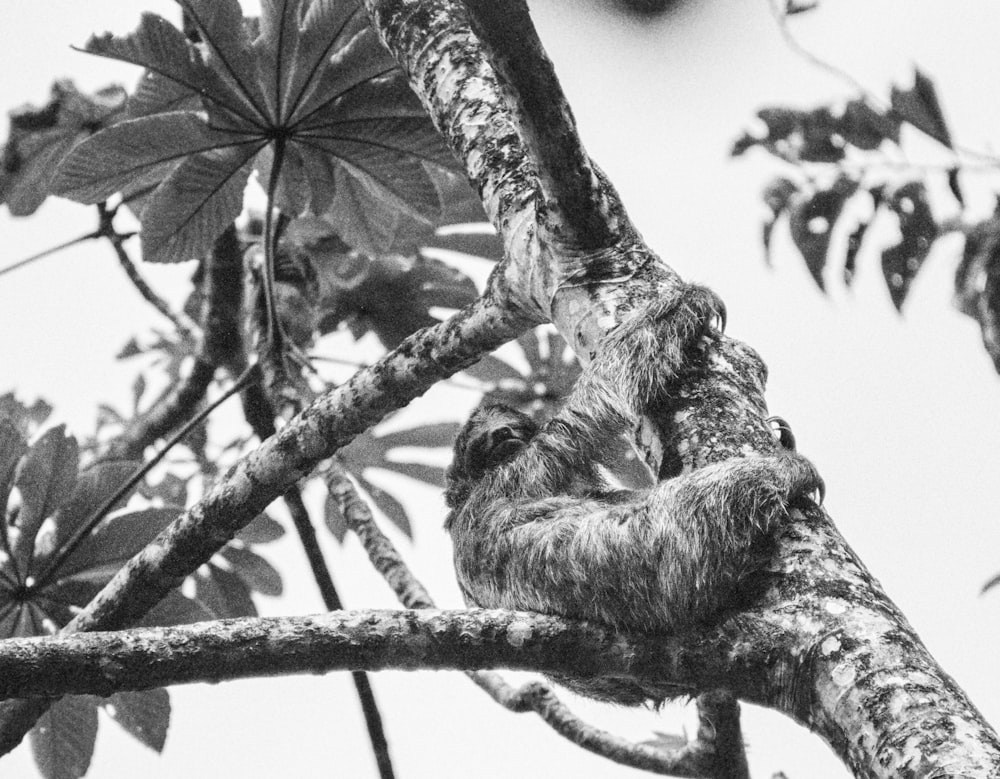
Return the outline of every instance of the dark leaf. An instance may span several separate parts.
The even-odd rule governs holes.
[[[15,484],[21,495],[21,506],[16,525],[16,535],[13,540],[12,552],[17,569],[22,573],[28,570],[33,555],[36,536],[45,519],[55,513],[70,496],[76,480],[79,454],[76,439],[66,435],[64,426],[60,425],[49,430],[33,444],[19,466],[15,478]]]
[[[857,182],[842,176],[828,189],[817,191],[810,196],[800,192],[793,200],[790,207],[789,225],[792,239],[804,258],[810,273],[821,290],[825,290],[823,275],[832,231],[847,199],[853,194],[857,187]]]
[[[36,764],[45,779],[78,779],[86,774],[93,754],[98,724],[97,710],[100,700],[95,696],[68,696],[54,702],[51,706],[39,719],[29,734],[29,739]]]
[[[900,124],[898,117],[881,113],[862,99],[857,99],[849,102],[838,122],[838,131],[846,142],[858,148],[869,151],[876,150],[884,140],[889,140],[898,145]]]
[[[566,347],[565,343],[559,336],[546,328],[525,332],[516,342],[523,352],[528,364],[528,374],[506,380],[485,395],[482,404],[499,403],[515,407],[541,421],[551,416],[572,387],[580,373],[579,364]],[[545,356],[540,348],[543,338],[547,347]]]
[[[450,422],[429,424],[387,433],[381,436],[381,440],[388,449],[399,447],[423,447],[427,448],[451,446],[461,427],[458,423]]]
[[[240,576],[210,563],[194,574],[195,588],[195,599],[212,613],[215,618],[225,618],[257,615],[257,610],[250,594],[250,589]]]
[[[169,696],[166,690],[158,688],[139,692],[121,692],[111,695],[103,704],[105,711],[127,732],[142,743],[157,752],[162,752],[170,720],[171,708]]]
[[[897,216],[902,237],[899,243],[885,250],[882,255],[882,269],[894,306],[900,311],[914,279],[928,255],[937,235],[938,229],[929,205],[925,185],[918,181],[902,185],[893,192],[888,205]]]
[[[0,418],[6,419],[15,425],[23,438],[30,439],[41,425],[47,420],[52,411],[52,406],[43,400],[38,399],[30,406],[25,405],[16,398],[13,393],[9,392],[0,396]]]
[[[6,546],[6,512],[9,496],[13,485],[16,466],[28,449],[27,443],[20,432],[11,420],[0,417],[0,532],[2,536],[4,549]]]
[[[763,121],[767,129],[767,138],[771,140],[786,138],[800,127],[801,119],[801,113],[793,109],[781,107],[765,107],[757,111],[758,118]]]
[[[502,243],[499,238],[488,224],[482,226],[490,230],[471,232],[440,231],[425,240],[422,245],[429,248],[439,248],[485,259],[496,262],[502,259],[503,251]]]
[[[196,27],[207,51],[207,64],[215,76],[229,88],[229,94],[236,99],[238,112],[247,117],[262,118],[267,115],[263,84],[258,82],[250,38],[238,0],[180,0],[180,4]],[[262,10],[272,13],[277,9],[274,3],[265,6]]]
[[[348,530],[345,518],[342,513],[336,500],[328,493],[326,499],[324,506],[324,522],[329,531],[331,532],[338,542],[343,543]]]
[[[19,614],[13,637],[25,637],[52,634],[58,626],[49,622],[50,617],[37,603],[29,602],[22,605]]]
[[[138,28],[132,33],[121,37],[106,33],[100,36],[92,36],[84,46],[84,50],[93,54],[141,66],[172,80],[192,92],[204,94],[207,98],[235,111],[239,108],[238,102],[217,80],[213,80],[199,53],[183,33],[162,17],[150,12],[142,13]]]
[[[184,510],[178,507],[148,508],[107,518],[78,546],[60,568],[57,575],[59,579],[81,574],[109,570],[114,571],[146,546]]]
[[[983,297],[991,286],[995,285],[1000,267],[1000,218],[995,214],[990,218],[966,229],[966,238],[962,258],[956,271],[955,282],[955,306],[963,313],[981,322]]]
[[[186,597],[177,590],[173,590],[142,618],[138,621],[137,626],[169,626],[201,622],[216,619],[217,615],[211,611],[200,601]]]
[[[110,567],[103,575],[97,575],[91,578],[67,579],[48,585],[34,600],[41,609],[52,618],[56,625],[60,627],[70,620],[78,610],[90,602],[118,570]]]
[[[776,216],[786,210],[793,195],[799,191],[798,184],[784,176],[776,176],[766,185],[762,195],[764,203],[772,212]]]
[[[282,538],[285,534],[285,528],[278,522],[265,513],[262,513],[236,534],[236,538],[250,544],[266,544]]]
[[[240,547],[230,544],[221,549],[221,554],[230,564],[233,572],[243,580],[249,588],[264,595],[272,597],[277,597],[281,595],[283,590],[282,580],[279,572],[265,559],[246,547]]]
[[[949,188],[959,205],[964,208],[965,204],[965,198],[961,186],[959,177],[961,172],[960,168],[956,166],[948,171],[947,178]]]
[[[672,751],[680,749],[688,745],[688,738],[684,735],[667,733],[659,731],[654,731],[654,737],[640,742],[644,745],[666,751]]]
[[[139,489],[141,494],[148,499],[157,498],[167,505],[182,506],[187,505],[188,497],[188,479],[182,478],[173,473],[166,473],[160,481],[153,485],[146,483],[141,484]]]
[[[198,111],[202,107],[200,95],[190,88],[158,72],[147,70],[143,74],[126,104],[126,113],[128,118],[133,119],[165,112],[190,111]]]
[[[6,601],[0,608],[0,639],[10,638],[34,635],[34,631],[30,629],[30,620],[28,630],[22,630],[23,616],[28,613],[30,607],[26,604]]]
[[[813,10],[819,6],[819,0],[786,0],[785,9],[785,15],[790,16],[808,12]]]
[[[782,213],[787,209],[792,197],[798,192],[798,185],[789,179],[778,175],[768,183],[763,192],[763,201],[771,212],[771,216],[765,220],[762,230],[762,237],[765,254],[765,261],[769,266],[771,262],[770,255],[771,236],[775,224]]]
[[[175,165],[190,155],[245,143],[243,137],[210,129],[197,113],[180,111],[152,115],[121,122],[81,142],[63,160],[52,183],[52,192],[88,204],[104,201],[127,185],[139,181],[162,179],[163,164]],[[235,168],[243,164],[244,158]]]
[[[487,355],[478,362],[462,371],[466,374],[482,382],[497,385],[505,381],[521,381],[521,374],[509,364],[491,355]]]
[[[241,212],[243,204],[243,191],[250,173],[249,162],[263,144],[247,144],[242,146],[202,153],[185,159],[151,195],[143,211],[141,235],[144,260],[159,262],[175,262],[205,256],[221,233]]]
[[[840,135],[840,124],[828,107],[821,107],[802,115],[802,142],[798,152],[798,158],[805,161],[820,162],[837,162],[844,158],[844,140]]]
[[[477,296],[476,286],[469,277],[441,261],[421,256],[379,255],[372,257],[323,249],[326,243],[318,243],[308,250],[316,265],[320,284],[320,333],[330,332],[341,322],[351,319],[355,333],[373,330],[385,346],[396,347],[404,338],[423,327],[434,324],[439,320],[429,312],[433,307],[458,308],[472,302]]]
[[[49,103],[40,109],[28,107],[10,113],[10,132],[0,160],[0,202],[6,202],[12,216],[25,216],[33,213],[49,193],[53,174],[66,153],[79,141],[111,124],[121,116],[126,97],[125,90],[118,86],[107,87],[91,95],[79,92],[71,81],[65,80],[54,83]]]
[[[412,538],[412,526],[408,515],[402,504],[393,496],[384,490],[371,483],[362,477],[356,476],[358,483],[367,494],[376,507],[408,538]]]
[[[851,287],[856,271],[856,262],[857,256],[868,228],[871,222],[864,221],[859,223],[853,232],[849,235],[848,239],[844,270],[844,282],[847,287]]]
[[[932,80],[916,68],[913,88],[904,91],[893,86],[891,93],[891,106],[899,117],[949,148],[952,148],[952,140]]]
[[[308,209],[331,212],[339,235],[358,247],[385,250],[401,214],[429,222],[440,215],[441,199],[427,165],[458,168],[395,64],[378,40],[363,11],[355,3],[314,2],[306,8],[299,2],[265,2],[259,24],[244,20],[237,0],[180,0],[202,43],[197,49],[161,18],[146,14],[136,32],[121,39],[108,35],[88,41],[87,50],[147,67],[132,112],[153,123],[164,109],[192,106],[192,95],[198,95],[216,135],[212,146],[205,146],[205,138],[157,132],[160,144],[172,137],[171,159],[187,158],[171,172],[161,170],[149,175],[167,179],[146,201],[142,214],[144,258],[159,261],[183,260],[207,251],[221,224],[228,224],[236,214],[248,163],[280,134],[284,149],[278,201],[294,215]],[[123,154],[134,163],[147,146],[138,126],[120,132],[134,135]],[[110,174],[101,182],[104,190],[123,186]]]
[[[36,545],[36,555],[43,558],[49,556],[53,550],[59,547],[132,476],[140,464],[132,461],[106,461],[94,464],[80,473],[70,497],[60,509],[55,518],[55,532],[49,535],[47,548]],[[125,505],[134,490],[122,495],[108,511],[109,514]]]

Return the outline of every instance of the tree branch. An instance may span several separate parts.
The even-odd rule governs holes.
[[[492,65],[499,77],[499,83],[530,157],[536,165],[539,184],[544,196],[544,207],[539,210],[540,225],[546,228],[546,239],[556,241],[566,249],[578,251],[600,250],[615,244],[629,227],[617,196],[598,175],[581,143],[570,107],[556,77],[554,69],[539,40],[524,0],[508,0],[502,4],[487,0],[463,0],[470,12],[473,31],[485,45]]]
[[[231,619],[165,628],[139,628],[116,632],[98,632],[0,641],[0,698],[78,694],[108,695],[121,690],[139,690],[168,685],[330,671],[404,669],[467,670],[493,666],[564,673],[579,670],[581,648],[593,658],[587,663],[590,673],[624,671],[631,665],[630,650],[644,650],[602,628],[536,614],[495,611],[410,611],[360,610],[301,617]],[[655,651],[656,641],[644,649]]]
[[[115,233],[109,240],[124,271],[140,295],[173,324],[177,331],[183,335],[194,336],[200,331],[197,326],[183,311],[173,312],[169,306],[149,285],[139,272],[134,262],[128,254],[123,244],[126,237]]]

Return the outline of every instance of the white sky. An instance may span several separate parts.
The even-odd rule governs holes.
[[[762,104],[815,105],[850,88],[801,62],[782,45],[763,0],[698,0],[674,19],[642,24],[622,18],[611,0],[535,0],[532,7],[592,155],[612,178],[645,238],[687,278],[714,286],[729,304],[729,333],[754,345],[770,365],[769,406],[792,422],[801,450],[816,461],[828,484],[827,506],[842,531],[939,659],[992,722],[1000,721],[1000,685],[995,658],[1000,639],[1000,591],[978,598],[980,585],[1000,569],[1000,537],[993,478],[1000,460],[1000,382],[981,347],[976,326],[950,309],[951,279],[961,244],[953,237],[937,248],[917,282],[904,318],[893,313],[875,255],[862,255],[856,289],[847,295],[834,280],[831,299],[818,294],[783,230],[778,232],[775,269],[764,268],[759,244],[760,190],[775,166],[757,154],[734,162],[726,157],[732,141]],[[91,777],[133,776],[377,776],[346,675],[177,688],[171,693],[176,715],[161,759],[103,721]],[[161,323],[129,286],[108,248],[95,246],[53,257],[0,279],[0,390],[13,385],[25,399],[43,395],[82,436],[91,430],[98,401],[126,407],[134,368],[113,362],[113,355],[129,336]],[[799,38],[882,95],[916,63],[934,78],[955,136],[966,146],[988,150],[1000,127],[995,77],[1000,61],[995,43],[1000,7],[985,0],[950,5],[919,0],[828,0],[820,11],[793,21]],[[560,741],[532,716],[505,714],[457,674],[386,673],[374,679],[399,777],[636,776]],[[52,78],[70,75],[89,90],[116,79],[131,83],[138,72],[68,50],[96,31],[132,29],[141,6],[130,0],[36,1],[7,14],[0,37],[0,108],[45,101]],[[820,740],[775,714],[753,711],[744,718],[753,774],[762,778],[780,769],[793,778],[833,779],[847,774]],[[418,541],[408,556],[442,606],[462,605],[452,578],[440,496],[419,484],[412,491]],[[0,212],[1,266],[94,227],[89,209],[54,201],[29,220],[14,221]],[[270,553],[285,575],[288,597],[262,603],[266,614],[309,613],[321,608],[296,544],[288,539]],[[342,552],[327,545],[347,604],[391,607],[394,602],[351,544]],[[679,727],[679,710],[628,712],[581,701],[573,705],[588,718],[636,738]],[[154,284],[180,300],[190,266],[142,269]],[[415,404],[423,417],[454,418],[455,399],[439,393]],[[981,216],[993,207],[987,179],[969,176],[967,189]],[[3,775],[35,776],[26,747],[0,762]],[[176,6],[166,0],[140,5],[173,18]],[[950,200],[935,200],[938,217],[952,213]],[[913,159],[938,160],[933,149],[918,148]]]

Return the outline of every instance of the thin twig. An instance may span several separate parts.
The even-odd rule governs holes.
[[[128,425],[124,431],[108,444],[107,449],[99,456],[101,461],[117,459],[140,459],[145,449],[189,419],[196,411],[214,377],[216,369],[214,365],[196,357],[189,371],[168,396],[155,403],[151,409]]]
[[[79,243],[101,237],[99,232],[94,231],[74,238],[52,247],[48,248],[26,258],[0,269],[0,276],[4,275],[39,260]]]
[[[176,387],[130,424],[108,446],[101,459],[139,459],[146,448],[187,420],[195,413],[219,367],[227,367],[233,375],[246,369],[239,319],[243,293],[242,270],[242,256],[235,228],[231,225],[217,239],[210,254],[204,259],[203,298],[200,315],[202,323],[200,340],[192,367]]]
[[[123,244],[128,236],[116,233],[107,236],[123,269],[133,285],[143,298],[172,323],[181,334],[196,337],[200,330],[196,323],[183,311],[173,311],[170,307],[149,285],[139,272],[134,261],[130,257]]]
[[[788,17],[782,6],[782,0],[766,0],[781,35],[789,48],[812,65],[843,81],[856,90],[869,105],[882,113],[890,112],[925,135],[948,148],[954,153],[981,160],[994,166],[1000,164],[1000,159],[990,154],[953,143],[947,143],[928,129],[915,124],[906,117],[896,112],[850,73],[836,65],[820,57],[808,49],[795,38],[788,25]]]

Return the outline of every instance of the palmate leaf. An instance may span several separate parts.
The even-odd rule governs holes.
[[[456,164],[400,72],[379,42],[357,0],[266,0],[259,25],[243,18],[237,0],[179,0],[203,41],[198,48],[160,17],[145,13],[136,32],[119,38],[108,34],[88,40],[87,51],[144,66],[147,70],[129,110],[130,121],[74,151],[57,172],[57,192],[88,202],[128,188],[143,191],[143,178],[158,185],[145,202],[141,216],[144,259],[155,261],[178,261],[204,254],[242,205],[242,189],[253,166],[264,175],[275,169],[285,180],[279,189],[279,205],[292,215],[350,210],[345,223],[390,210],[430,221],[440,213],[440,196],[428,167],[456,169]],[[359,231],[343,230],[343,237],[365,243],[374,223]],[[270,157],[259,154],[267,147],[274,152]]]
[[[13,486],[20,496],[0,519],[11,535],[0,538],[13,553],[0,555],[0,639],[50,634],[66,623],[109,582],[125,562],[150,543],[182,510],[176,507],[129,510],[120,508],[131,494],[116,495],[134,472],[134,463],[101,462],[77,474],[78,452],[76,441],[59,426],[46,431],[29,448],[24,433],[10,420],[0,420],[0,487],[5,501]],[[29,736],[40,771],[47,777],[79,777],[86,771],[92,757],[97,725],[97,707],[104,706],[119,725],[152,749],[162,749],[169,720],[169,700],[164,690],[121,694],[107,701],[87,695],[62,698],[39,722]],[[252,552],[242,548],[231,555],[232,572],[220,570],[218,579],[232,579],[235,585],[223,587],[228,603],[249,601],[250,588],[272,593],[281,588],[276,572]],[[141,621],[144,625],[185,623],[213,618],[214,613],[175,589]],[[3,395],[0,409],[23,415],[44,416],[44,407],[34,411]],[[88,527],[113,495],[117,497],[111,513],[78,541],[78,530]],[[265,527],[262,532],[269,537],[276,535],[273,528]]]
[[[141,216],[143,256],[149,259],[188,258],[206,255],[220,234],[241,213],[244,188],[251,172],[248,164],[261,145],[242,144],[189,157],[182,162],[151,195],[144,205]]]
[[[88,204],[101,202],[145,174],[162,170],[163,163],[175,165],[189,156],[230,146],[243,146],[244,139],[231,133],[211,129],[196,112],[183,111],[160,113],[125,121],[82,142],[63,162],[53,186],[54,193]]]

